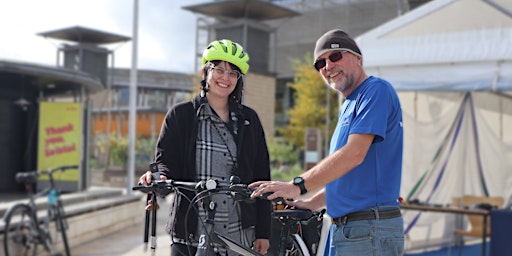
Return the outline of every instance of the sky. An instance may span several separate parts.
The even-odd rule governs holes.
[[[0,0],[0,60],[17,61],[47,65],[57,65],[57,50],[63,44],[69,42],[41,37],[39,33],[77,26],[84,27],[129,37],[133,37],[133,26],[134,0]],[[207,0],[138,0],[138,31],[137,68],[142,69],[191,73],[196,71],[194,65],[194,52],[196,19],[198,15],[183,9],[182,7],[207,2]],[[130,42],[101,45],[114,52],[114,66],[120,68],[132,68],[132,43]]]

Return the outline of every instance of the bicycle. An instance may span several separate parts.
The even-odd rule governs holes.
[[[211,195],[222,193],[232,195],[237,201],[250,200],[255,200],[250,198],[253,191],[247,185],[237,183],[238,177],[232,176],[230,179],[230,184],[226,186],[219,185],[216,181],[212,180],[193,182],[184,182],[172,180],[154,180],[150,185],[144,186],[135,186],[131,189],[148,193],[148,197],[147,201],[152,200],[151,212],[146,212],[146,220],[144,232],[144,242],[147,249],[147,244],[149,240],[149,223],[151,220],[151,249],[154,256],[156,249],[156,208],[158,196],[164,197],[173,192],[179,194],[182,189],[197,192],[196,196],[190,200],[190,206],[194,205],[199,202],[203,204],[203,208],[207,211],[206,218],[202,224],[202,231],[197,242],[196,256],[216,255],[213,248],[220,248],[244,255],[253,256],[260,256],[264,255],[246,247],[227,237],[214,231],[215,205],[210,199]],[[284,234],[291,239],[282,239],[280,246],[289,248],[280,251],[280,256],[292,255],[309,256],[310,254],[301,236],[291,230],[288,224],[283,226]],[[272,216],[286,222],[307,219],[322,213],[313,213],[308,210],[285,210]],[[291,247],[287,246],[290,242],[295,244]]]
[[[323,219],[325,209],[314,211],[303,209],[294,208],[292,209],[282,209],[278,210],[274,209],[272,213],[272,217],[275,221],[273,224],[279,225],[279,231],[272,235],[273,240],[279,240],[279,243],[271,243],[267,256],[299,256],[322,255],[321,247],[319,246]],[[317,232],[317,234],[312,234],[314,238],[306,239],[304,230],[309,223],[315,225],[307,232]]]
[[[4,216],[5,225],[3,243],[4,244],[5,256],[24,255],[41,255],[38,251],[39,245],[42,245],[49,255],[63,255],[56,252],[54,235],[60,231],[66,256],[70,256],[70,250],[66,232],[67,224],[63,206],[59,193],[56,188],[53,176],[55,172],[78,168],[78,165],[68,165],[41,171],[24,172],[16,174],[16,181],[23,184],[30,200],[26,203],[18,203],[10,207],[7,211]],[[33,186],[41,175],[48,175],[50,186],[38,192],[33,192]],[[35,199],[47,196],[47,201],[46,214],[43,218],[38,216],[38,210]],[[50,226],[55,221],[56,233],[50,232]]]

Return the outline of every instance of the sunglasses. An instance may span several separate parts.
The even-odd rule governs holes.
[[[336,51],[328,56],[328,59],[332,62],[336,62],[342,59],[343,55],[341,54],[344,52],[340,51]],[[318,71],[326,66],[326,59],[324,58],[320,59],[318,59],[314,64],[315,69]]]

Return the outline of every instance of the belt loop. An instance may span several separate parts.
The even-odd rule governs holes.
[[[371,209],[373,210],[375,215],[375,219],[378,220],[380,219],[379,211],[378,207],[372,207]]]
[[[342,223],[341,221],[342,225],[346,225],[348,219],[348,215],[347,215],[343,217],[342,218]]]

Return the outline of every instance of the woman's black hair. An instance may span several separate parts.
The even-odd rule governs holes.
[[[235,89],[229,96],[229,101],[233,100],[237,103],[241,104],[242,99],[243,95],[244,77],[244,75],[241,75],[237,82]],[[204,96],[208,91],[208,89],[207,85],[206,80],[208,73],[211,69],[212,68],[218,65],[222,61],[220,60],[215,60],[207,62],[204,66],[203,73],[203,79],[201,82],[201,88],[203,92]],[[232,70],[235,70],[241,73],[241,70],[235,65],[228,62]]]

